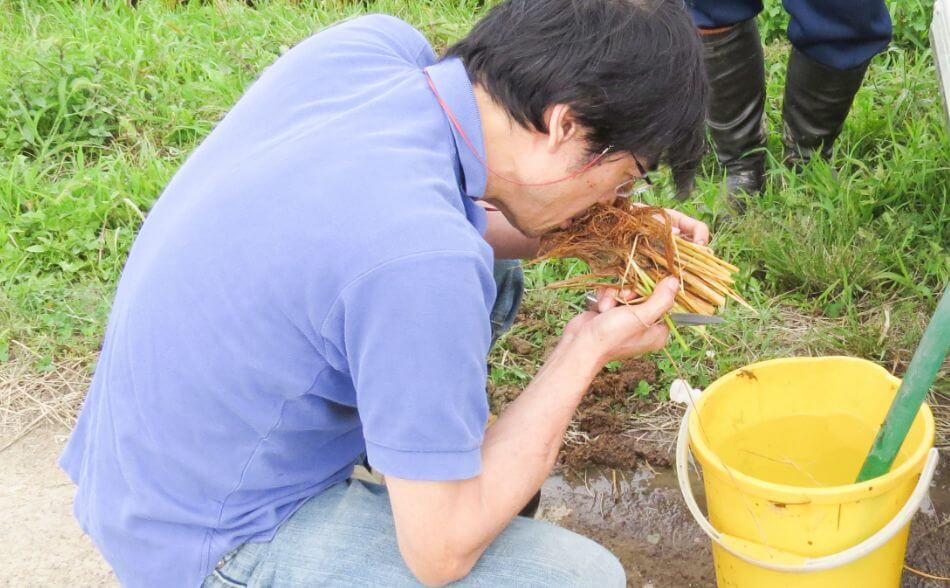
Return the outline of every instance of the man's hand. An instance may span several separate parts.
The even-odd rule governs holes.
[[[678,235],[700,245],[708,245],[710,234],[708,226],[702,222],[674,209],[665,208],[664,210],[670,218],[673,225],[673,234]],[[634,206],[647,206],[644,204],[635,202]],[[662,220],[661,215],[656,216]]]
[[[706,224],[683,213],[672,209],[664,209],[672,221],[674,234],[700,245],[707,245],[710,238],[710,231]],[[597,302],[591,310],[603,313],[619,304],[618,298],[624,301],[629,301],[635,298],[636,294],[633,290],[627,289],[620,290],[616,288],[599,288],[596,294]]]
[[[678,235],[694,243],[701,245],[707,245],[710,237],[710,231],[706,224],[683,213],[672,209],[664,209],[669,216],[673,224],[673,234]]]
[[[602,311],[588,311],[572,319],[565,329],[564,336],[585,340],[601,359],[602,363],[636,356],[662,348],[666,343],[669,336],[669,329],[662,321],[662,316],[672,308],[680,284],[676,278],[668,277],[658,283],[651,297],[644,303],[630,306],[620,305],[612,296],[608,302],[602,299],[598,303],[608,307]],[[626,290],[619,294],[629,300],[630,292]]]

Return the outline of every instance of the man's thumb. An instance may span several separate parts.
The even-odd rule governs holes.
[[[647,324],[651,324],[655,323],[661,319],[663,315],[671,309],[674,303],[675,297],[679,290],[679,280],[674,277],[667,277],[658,283],[649,299],[636,307],[638,315]]]

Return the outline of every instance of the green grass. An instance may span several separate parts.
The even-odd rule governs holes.
[[[292,45],[334,21],[362,12],[390,12],[419,27],[438,48],[465,33],[484,8],[476,0],[259,2],[254,9],[233,0],[180,4],[151,0],[131,9],[125,2],[0,0],[0,177],[0,362],[16,355],[15,340],[40,353],[43,364],[64,357],[92,358],[100,343],[114,287],[137,228],[173,172],[261,71]],[[721,227],[714,242],[721,254],[743,268],[741,290],[762,312],[757,316],[729,309],[729,325],[708,330],[716,342],[688,333],[690,349],[670,348],[675,364],[658,354],[661,378],[650,392],[660,397],[678,369],[702,386],[724,371],[758,359],[802,353],[860,355],[899,369],[906,365],[940,291],[950,276],[950,151],[927,35],[931,2],[894,2],[896,43],[875,61],[839,142],[832,165],[817,160],[799,175],[780,166],[781,93],[787,48],[783,41],[784,17],[776,2],[769,3],[761,21],[768,48],[770,152],[773,158],[768,189],[743,218],[724,224],[717,167],[710,156],[698,192],[686,203],[675,203],[662,189],[652,202],[677,206]],[[545,283],[583,270],[576,261],[542,263],[528,270],[528,322],[517,327],[493,355],[492,381],[501,386],[527,383],[562,324],[580,308],[580,295],[542,289]],[[530,342],[532,354],[513,354],[512,339]]]
[[[357,2],[259,3],[256,10],[238,2],[192,3],[171,8],[167,2],[144,2],[134,9],[126,3],[0,1],[0,145],[0,361],[9,356],[10,341],[15,338],[49,358],[54,355],[87,355],[98,347],[114,287],[139,224],[173,173],[259,73],[291,46],[333,22],[361,12],[380,11],[399,15],[424,31],[440,47],[464,33],[476,17],[476,2],[376,2],[367,7]]]

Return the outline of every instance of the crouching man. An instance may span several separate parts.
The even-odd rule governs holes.
[[[499,4],[440,60],[420,33],[393,17],[374,15],[339,23],[299,44],[267,69],[182,166],[157,201],[135,241],[119,284],[95,378],[61,464],[77,484],[76,515],[123,583],[132,586],[265,586],[461,584],[563,586],[622,586],[625,574],[615,556],[588,539],[539,521],[516,516],[550,474],[572,413],[604,363],[661,348],[669,336],[660,319],[671,305],[678,284],[668,278],[642,306],[617,307],[611,297],[571,321],[543,369],[486,433],[485,362],[495,317],[511,317],[518,280],[494,278],[495,261],[534,255],[538,237],[600,202],[611,202],[658,162],[687,173],[702,149],[706,93],[699,38],[681,2],[675,0],[510,0]],[[350,479],[354,466],[365,458],[387,479],[385,487]],[[705,224],[674,213],[681,232],[702,243],[709,238]]]

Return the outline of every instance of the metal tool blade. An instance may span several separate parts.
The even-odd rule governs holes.
[[[724,323],[725,319],[720,316],[703,315],[694,313],[670,313],[669,316],[674,323],[681,326],[696,326],[720,324]],[[586,296],[586,301],[595,306],[597,302],[597,296],[591,293]]]
[[[720,324],[724,323],[725,319],[720,316],[703,315],[694,313],[670,313],[670,318],[675,324],[683,326],[694,326]]]

